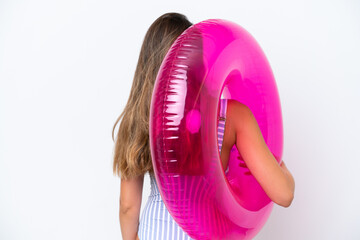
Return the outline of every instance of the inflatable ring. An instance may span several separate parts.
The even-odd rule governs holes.
[[[217,129],[220,98],[233,99],[247,105],[255,116],[267,145],[279,162],[281,158],[283,145],[282,121],[280,101],[275,80],[270,66],[265,55],[256,41],[244,28],[230,21],[218,19],[210,19],[193,25],[184,31],[174,42],[167,53],[161,65],[155,83],[151,103],[149,125],[149,137],[154,171],[161,195],[169,212],[182,229],[195,239],[250,239],[258,233],[271,213],[273,203],[253,176],[244,173],[249,170],[239,166],[241,156],[234,144],[229,157],[229,171],[225,174],[219,155],[217,137]]]

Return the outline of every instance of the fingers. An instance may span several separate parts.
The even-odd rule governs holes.
[[[242,167],[247,168],[245,161],[239,156],[236,158],[240,160],[239,166]]]
[[[240,163],[239,166],[245,168],[247,168],[246,164],[242,163]],[[250,171],[248,171],[243,174],[247,175],[252,175]]]
[[[244,160],[239,156],[236,158],[240,160],[239,166],[245,168],[247,168],[247,166]],[[248,171],[243,174],[247,175],[252,175],[250,171]]]
[[[247,165],[244,163],[239,163],[239,166],[242,167],[247,168]]]

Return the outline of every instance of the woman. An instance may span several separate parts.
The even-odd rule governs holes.
[[[164,57],[172,44],[180,34],[193,24],[184,15],[177,13],[166,13],[155,20],[146,33],[141,49],[129,98],[124,110],[116,121],[113,130],[113,139],[116,125],[122,117],[116,140],[113,168],[114,174],[121,175],[120,212],[120,222],[122,235],[124,240],[137,239],[145,240],[154,239],[158,240],[165,239],[191,239],[177,224],[167,210],[159,192],[154,175],[149,144],[149,118],[151,97],[157,73]],[[256,120],[248,107],[234,100],[222,101],[220,112],[226,120],[222,122],[224,130],[218,134],[223,137],[219,142],[219,149],[223,168],[227,169],[231,147],[235,144],[244,159],[240,166],[250,169],[248,174],[252,174],[257,180],[272,201],[283,207],[288,207],[293,199],[295,186],[293,177],[283,162],[280,166],[267,146],[264,140]],[[149,172],[151,183],[151,192],[144,210],[139,221],[144,176],[145,172]]]

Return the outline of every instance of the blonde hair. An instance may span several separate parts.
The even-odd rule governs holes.
[[[114,131],[119,121],[121,120],[119,127],[115,144],[113,163],[113,173],[120,176],[123,180],[136,177],[149,171],[150,174],[154,174],[151,157],[149,141],[149,116],[152,93],[156,77],[162,61],[172,44],[182,32],[192,25],[184,15],[177,13],[166,13],[155,20],[149,28],[144,38],[135,72],[129,97],[126,105],[123,111],[117,119],[113,127],[112,134],[113,142],[114,140]]]

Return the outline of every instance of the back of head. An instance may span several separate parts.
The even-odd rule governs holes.
[[[155,80],[161,64],[166,54],[173,43],[179,35],[192,25],[184,14],[171,12],[162,15],[153,22],[149,28],[144,38],[139,57],[131,89],[129,98],[124,110],[114,124],[112,135],[114,140],[114,131],[117,124],[122,118],[119,128],[116,141],[114,153],[113,172],[125,179],[138,176],[148,171],[153,175],[153,171],[149,141],[149,118],[151,98]]]
[[[152,68],[155,72],[159,68],[163,59],[171,45],[180,34],[190,26],[192,25],[184,15],[177,13],[166,13],[155,20],[149,28],[145,36],[139,57],[138,68],[146,67]]]

